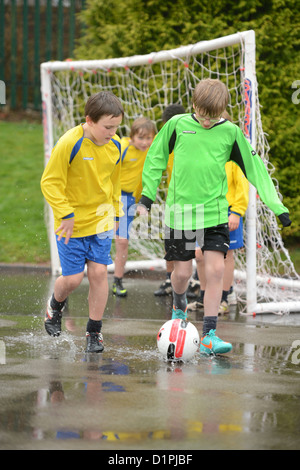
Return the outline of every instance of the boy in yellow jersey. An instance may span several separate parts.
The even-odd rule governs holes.
[[[123,297],[127,295],[127,291],[124,287],[122,282],[126,261],[127,261],[129,240],[130,226],[134,218],[135,212],[135,202],[140,198],[142,187],[142,172],[147,152],[156,134],[156,129],[154,123],[149,119],[145,117],[139,117],[134,121],[130,132],[130,136],[121,139],[121,185],[124,216],[120,218],[120,222],[116,237],[116,245],[115,268],[113,288],[113,293],[118,296]]]
[[[48,302],[45,320],[45,329],[50,336],[60,336],[62,312],[67,298],[80,284],[84,276],[85,262],[87,265],[87,275],[89,282],[89,317],[86,329],[87,352],[102,352],[104,348],[101,331],[102,319],[108,296],[107,265],[111,263],[110,251],[115,223],[123,213],[120,201],[121,193],[120,177],[121,157],[120,138],[115,134],[122,121],[124,113],[121,103],[115,95],[109,92],[100,92],[88,98],[85,108],[86,121],[66,132],[59,140],[53,149],[51,156],[42,176],[41,187],[44,197],[52,208],[54,217],[54,227],[62,270],[62,274],[55,282],[53,294]]]

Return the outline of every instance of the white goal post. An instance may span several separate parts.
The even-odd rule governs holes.
[[[132,121],[142,114],[155,121],[158,131],[161,125],[161,115],[167,105],[177,103],[182,104],[188,113],[192,111],[191,97],[193,89],[199,80],[209,77],[221,79],[228,86],[230,97],[228,111],[233,121],[243,129],[244,133],[263,160],[271,176],[275,171],[268,157],[269,146],[262,128],[255,65],[255,34],[252,30],[169,50],[164,50],[144,55],[101,60],[55,61],[41,64],[41,84],[44,136],[45,166],[49,160],[53,146],[60,136],[70,128],[84,122],[84,104],[89,95],[102,90],[110,90],[118,96],[125,110],[124,120],[119,130],[120,136],[128,135]],[[267,312],[281,313],[300,312],[300,302],[299,298],[300,278],[283,243],[276,217],[258,198],[255,188],[250,184],[249,202],[244,230],[245,248],[235,253],[235,287],[243,306],[242,311],[251,314]],[[127,267],[138,269],[144,267],[165,268],[163,242],[158,230],[152,240],[145,240],[138,236],[140,228],[133,224],[131,245],[136,255],[127,262]],[[51,209],[46,205],[46,215],[50,241],[52,274],[57,275],[61,273],[53,227],[53,217]],[[166,192],[166,177],[164,176],[157,195],[158,201],[163,205]],[[157,228],[154,222],[151,230]]]

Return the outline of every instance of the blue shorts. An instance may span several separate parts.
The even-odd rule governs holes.
[[[243,237],[243,219],[241,216],[238,228],[236,230],[232,231],[229,232],[230,237],[230,241],[229,250],[233,250],[241,248],[244,246]]]
[[[123,206],[124,216],[121,217],[119,223],[119,227],[116,233],[116,235],[122,238],[129,239],[129,236],[131,224],[134,219],[136,207],[135,206],[135,198],[131,193],[127,193],[122,191],[121,199]]]
[[[62,269],[62,273],[64,276],[77,274],[83,272],[86,261],[92,261],[100,264],[107,265],[112,264],[112,261],[110,253],[111,249],[113,234],[113,229],[99,234],[85,237],[74,238],[70,238],[68,244],[64,243],[64,237],[58,242],[58,235],[56,237],[58,252]]]

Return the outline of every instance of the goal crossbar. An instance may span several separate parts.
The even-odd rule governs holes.
[[[120,58],[116,58],[97,60],[76,60],[46,62],[41,64],[41,69],[48,71],[72,70],[91,69],[103,68],[104,69],[110,69],[114,67],[131,67],[166,61],[188,57],[190,55],[195,55],[230,46],[234,45],[252,36],[253,31],[248,31],[246,32],[242,32],[207,41],[201,41],[195,44],[180,47],[172,49],[155,52],[143,55],[137,55]]]

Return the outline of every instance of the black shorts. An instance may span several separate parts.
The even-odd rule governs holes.
[[[224,253],[224,257],[226,256],[230,242],[229,234],[228,223],[224,223],[216,226],[192,231],[185,230],[183,231],[165,227],[165,260],[170,261],[176,260],[179,261],[186,261],[195,258],[195,253],[196,243],[203,251],[219,251]]]

